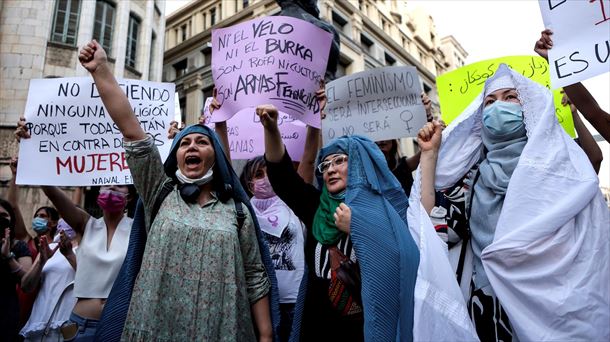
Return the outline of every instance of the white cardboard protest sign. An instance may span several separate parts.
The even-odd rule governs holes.
[[[344,135],[363,135],[375,141],[417,136],[418,131],[427,121],[424,107],[421,101],[421,86],[416,68],[408,66],[377,68],[342,77],[327,84],[326,89],[328,100],[325,111],[326,117],[322,122],[322,131],[324,143]]]
[[[122,145],[122,136],[118,128],[112,121],[100,98],[92,78],[56,78],[54,79],[32,79],[30,84],[25,113],[31,139],[21,139],[17,177],[17,184],[40,185],[77,186],[123,184],[131,184],[132,181]],[[171,143],[167,138],[169,123],[174,118],[174,84],[124,79],[117,82],[126,94],[143,130],[154,139],[163,159],[167,157]]]
[[[545,27],[552,30],[553,47],[549,51],[549,63],[551,71],[551,83],[553,89],[573,84],[610,71],[610,0],[596,0],[592,1],[586,0],[573,1],[563,0],[539,0],[540,7]]]

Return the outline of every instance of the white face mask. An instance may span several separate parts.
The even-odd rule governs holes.
[[[209,183],[213,178],[213,164],[206,173],[205,175],[204,175],[200,178],[196,179],[192,179],[187,177],[178,169],[176,170],[175,174],[179,182],[183,184],[190,184],[203,185]]]

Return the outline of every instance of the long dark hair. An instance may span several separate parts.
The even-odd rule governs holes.
[[[11,244],[14,239],[15,237],[14,227],[16,219],[15,211],[14,210],[11,204],[7,201],[1,198],[0,199],[0,206],[1,206],[8,212],[10,219],[9,226],[10,232],[10,236]],[[4,236],[4,231],[2,231],[2,236]]]
[[[398,149],[398,141],[397,139],[393,139],[392,141],[391,139],[391,147],[389,153],[387,157],[388,165],[390,169],[390,170],[394,170],[398,164],[398,163],[400,159],[400,153]]]
[[[263,156],[257,156],[247,161],[244,167],[240,176],[240,182],[242,186],[250,198],[254,194],[250,191],[249,184],[252,180],[257,170],[264,166],[265,166],[265,160]]]
[[[39,207],[34,213],[34,217],[40,210],[44,210],[49,218],[54,221],[58,221],[60,217],[59,218],[59,214],[55,208],[48,206],[41,206],[43,207]]]

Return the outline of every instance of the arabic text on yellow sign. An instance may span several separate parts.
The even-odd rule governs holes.
[[[514,70],[528,78],[549,88],[550,84],[550,76],[548,64],[543,58],[536,56],[509,56],[500,58],[487,60],[468,65],[442,75],[437,78],[437,86],[443,120],[448,124],[458,116],[479,94],[483,89],[485,80],[493,75],[501,63],[505,63]],[[569,106],[561,105],[562,89],[557,89],[553,91],[556,113],[559,122],[570,136],[575,137],[574,126]]]

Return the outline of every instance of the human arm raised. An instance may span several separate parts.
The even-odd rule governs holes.
[[[315,166],[317,154],[321,143],[321,133],[320,129],[311,126],[307,126],[306,136],[303,154],[297,170],[297,172],[306,183],[313,184],[313,182],[315,171]],[[319,104],[321,119],[325,117],[324,111],[327,101],[327,97],[325,91],[325,81],[320,81],[320,88],[316,93],[316,97]]]
[[[421,203],[429,215],[434,206],[435,202],[435,190],[434,186],[435,178],[435,172],[439,149],[441,144],[443,126],[439,121],[435,121],[426,124],[418,133],[417,139],[421,150],[420,166],[421,184]]]
[[[299,175],[306,183],[313,184],[314,175],[315,173],[315,167],[316,157],[319,149],[321,137],[320,134],[320,129],[311,126],[307,126],[306,136],[303,154],[301,160],[297,169],[297,172]]]
[[[52,203],[66,223],[72,227],[79,237],[82,237],[87,223],[90,217],[89,214],[75,205],[70,197],[68,197],[60,188],[53,186],[43,186],[42,190]]]
[[[264,130],[265,156],[266,160],[275,163],[280,162],[285,152],[285,147],[282,140],[277,121],[278,121],[278,112],[276,107],[272,105],[261,105],[256,107],[256,113],[259,117]]]
[[[228,130],[226,121],[215,122],[215,131],[220,141],[223,146],[224,151],[228,161],[231,163],[230,146],[228,135]],[[221,105],[219,101],[217,101],[217,90],[218,89],[214,88],[213,93],[213,98],[210,104],[209,109],[210,114],[213,115],[214,111],[218,110]]]
[[[432,122],[434,119],[432,104],[432,102],[426,93],[422,92],[420,95],[422,103],[424,106],[426,114],[427,122]],[[421,155],[421,151],[419,151],[412,156],[407,158],[406,159],[406,165],[408,169],[408,172],[412,172],[416,170],[419,164]]]
[[[293,211],[306,226],[310,226],[315,212],[319,204],[320,193],[312,184],[306,183],[300,175],[295,171],[291,160],[282,141],[277,124],[277,110],[271,105],[257,107],[257,113],[261,119],[261,123],[264,127],[265,141],[265,159],[267,167],[267,174],[274,191]]]
[[[563,88],[567,96],[585,118],[600,134],[606,141],[610,142],[610,114],[603,110],[582,83],[579,82]],[[549,28],[541,32],[541,38],[535,43],[534,51],[544,58],[548,60],[548,50],[552,48],[553,42],[551,37],[553,33]]]
[[[43,186],[42,189],[45,194],[53,204],[58,211],[60,215],[75,231],[80,237],[84,231],[85,226],[90,216],[83,210],[77,207],[72,200],[60,189],[54,186]],[[18,126],[15,132],[17,139],[26,139],[30,137],[26,124],[25,118],[18,122]]]
[[[610,142],[610,114],[600,108],[600,106],[583,84],[580,82],[563,88],[565,92],[572,102],[589,123],[594,127],[607,142]]]
[[[146,138],[146,134],[140,125],[125,94],[119,86],[107,63],[107,58],[106,53],[102,47],[94,39],[81,49],[78,57],[83,67],[89,71],[92,76],[101,99],[110,116],[121,132],[126,141],[131,141],[142,140]]]
[[[565,93],[562,99],[562,105],[569,105],[571,112],[575,129],[578,137],[579,144],[589,159],[596,173],[598,173],[603,159],[603,154],[597,143],[582,121],[575,106],[570,101],[570,100]]]
[[[10,167],[12,174],[12,178],[9,183],[7,199],[13,208],[15,213],[15,223],[14,227],[15,231],[15,238],[19,240],[28,241],[31,237],[28,233],[25,224],[22,213],[19,206],[19,188],[16,181],[18,158],[13,156],[10,163]]]

